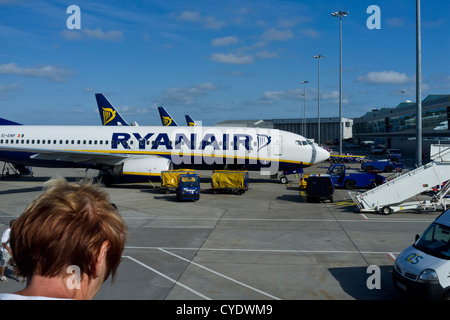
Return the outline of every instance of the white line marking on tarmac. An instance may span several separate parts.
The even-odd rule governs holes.
[[[157,250],[175,250],[198,251],[219,251],[242,252],[254,252],[277,253],[286,253],[321,254],[321,253],[328,254],[332,253],[345,254],[381,254],[385,255],[387,251],[361,251],[353,250],[355,251],[345,250],[299,250],[289,249],[285,250],[273,249],[248,249],[226,248],[206,248],[172,247],[154,247],[132,246],[126,246],[125,249],[134,249]],[[401,253],[399,252],[390,252],[393,253]]]
[[[151,267],[134,258],[130,256],[123,256],[121,257],[129,259],[138,264],[151,271],[174,283],[174,284],[178,285],[207,300],[212,300],[212,299],[206,296],[187,286],[181,283],[176,280],[171,278]]]
[[[239,281],[211,269],[199,264],[180,256],[161,248],[158,248],[159,250],[178,258],[189,263],[201,268],[214,274],[224,278],[240,285],[259,293],[269,297],[276,300],[281,300],[281,299],[277,297],[265,292]]]

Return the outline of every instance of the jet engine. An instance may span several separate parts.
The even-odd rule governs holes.
[[[150,156],[143,158],[129,159],[125,161],[120,165],[114,167],[114,173],[125,178],[125,179],[130,176],[135,177],[141,177],[147,180],[153,178],[160,178],[161,171],[170,170],[173,168],[173,164],[171,160],[161,157]]]

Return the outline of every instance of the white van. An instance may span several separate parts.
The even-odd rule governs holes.
[[[396,259],[392,274],[394,286],[401,292],[416,296],[420,296],[431,299],[450,299],[450,209],[440,215],[425,231],[422,236],[416,235],[416,242],[411,246],[404,250]]]

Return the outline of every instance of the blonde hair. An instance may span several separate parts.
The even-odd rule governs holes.
[[[127,227],[114,205],[110,203],[108,194],[101,190],[101,186],[85,180],[79,183],[70,183],[61,178],[49,180],[44,186],[44,191],[31,202],[23,213],[16,221],[11,231],[10,240],[11,247],[18,274],[23,276],[38,275],[49,277],[65,274],[68,266],[75,265],[79,267],[81,274],[85,274],[90,278],[95,277],[95,268],[96,258],[103,243],[107,241],[109,246],[106,255],[106,272],[104,280],[108,278],[110,274],[114,277],[121,260],[121,255],[126,241]]]

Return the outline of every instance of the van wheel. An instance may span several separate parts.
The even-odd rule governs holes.
[[[345,188],[348,189],[352,189],[356,187],[356,185],[355,181],[351,180],[347,180],[344,185]]]
[[[383,206],[380,212],[380,213],[384,215],[388,215],[392,213],[392,209],[388,206]]]
[[[385,168],[385,172],[388,173],[392,172],[393,171],[393,167],[392,166],[388,166]]]
[[[366,168],[366,172],[370,172],[374,171],[374,167],[372,166],[367,166]]]

